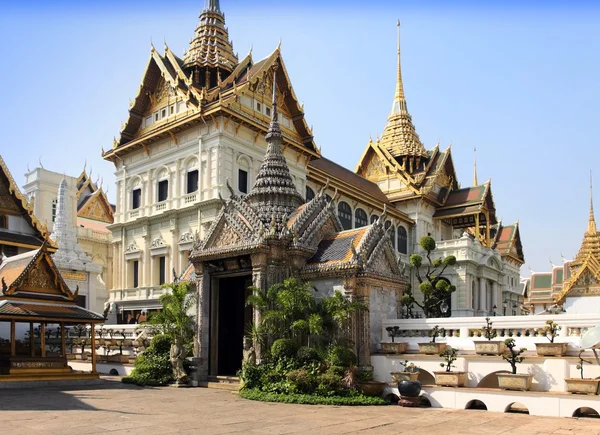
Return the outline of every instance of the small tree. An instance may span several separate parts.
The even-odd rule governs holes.
[[[431,343],[435,343],[437,341],[435,341],[438,336],[445,334],[445,328],[440,328],[439,325],[435,325],[433,329],[431,330],[429,334],[431,338],[432,338]]]
[[[581,379],[584,379],[584,363],[591,364],[593,363],[589,361],[582,358],[582,355],[584,351],[584,349],[581,349],[578,355],[579,361],[579,362],[576,367],[580,372]]]
[[[546,320],[546,325],[543,329],[542,331],[546,338],[552,343],[554,343],[555,338],[558,336],[558,332],[563,328],[559,326],[559,325],[552,320],[548,320],[547,322]]]
[[[412,362],[407,361],[409,360],[404,360],[404,362],[400,362],[400,363],[404,368],[404,372],[411,373],[419,373],[420,370],[418,366],[417,366]]]
[[[457,351],[453,348],[449,347],[445,347],[447,348],[441,353],[438,355],[441,357],[445,360],[445,362],[440,364],[441,367],[445,367],[445,372],[450,372],[452,368],[456,368],[453,364],[457,359]]]
[[[386,330],[391,338],[392,342],[394,342],[394,338],[397,337],[399,337],[401,333],[400,328],[399,326],[389,326],[391,327],[386,327]]]
[[[505,346],[508,350],[502,355],[503,359],[507,361],[511,366],[512,370],[512,374],[517,374],[517,364],[522,363],[524,359],[521,355],[528,349],[524,348],[520,348],[519,350],[515,350],[516,344],[514,339],[510,338],[504,341]]]
[[[480,331],[483,336],[489,341],[493,340],[497,335],[497,334],[496,330],[492,328],[493,323],[491,322],[489,317],[486,317],[486,326],[482,327]]]
[[[419,283],[419,290],[423,295],[423,301],[419,302],[415,299],[411,288],[408,288],[402,300],[403,306],[411,307],[414,303],[422,309],[426,317],[442,317],[442,306],[457,288],[441,277],[448,266],[452,266],[456,264],[456,259],[453,255],[442,258],[431,259],[431,254],[436,248],[435,240],[429,236],[421,237],[420,245],[426,252],[426,256],[428,263],[425,274],[422,276],[420,271],[423,261],[422,255],[414,254],[410,256],[410,265],[415,269],[415,273]]]
[[[187,376],[183,366],[183,363],[187,355],[186,349],[186,345],[193,340],[194,330],[194,315],[190,313],[196,305],[196,294],[191,283],[185,282],[180,282],[176,284],[165,284],[161,287],[171,290],[159,297],[159,301],[162,305],[161,311],[152,313],[149,320],[149,324],[163,334],[169,337],[171,341],[170,350],[170,361],[172,365],[173,375],[175,382],[180,383],[186,382]]]

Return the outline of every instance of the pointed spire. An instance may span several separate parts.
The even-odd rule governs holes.
[[[402,159],[409,156],[410,164],[406,166],[415,169],[422,169],[421,160],[412,159],[415,158],[428,159],[429,155],[420,140],[417,134],[408,110],[403,88],[401,68],[400,41],[400,23],[398,19],[397,25],[398,29],[398,47],[397,52],[398,60],[396,89],[392,109],[379,145],[387,150],[391,155],[397,159]]]
[[[282,231],[288,216],[304,202],[303,198],[298,192],[292,179],[286,159],[282,152],[281,147],[283,136],[278,123],[277,98],[277,76],[275,71],[273,77],[273,90],[271,120],[268,131],[265,137],[267,144],[267,151],[263,162],[256,177],[255,183],[250,193],[244,199],[249,202],[257,212],[263,224],[268,227],[274,221],[277,232]]]
[[[593,195],[592,176],[592,172],[590,169],[590,212],[589,217],[588,228],[587,232],[590,234],[595,234],[597,231],[593,207]]]
[[[476,147],[474,147],[474,170],[473,187],[474,187],[478,185],[477,173],[476,156]]]
[[[400,32],[400,22],[398,19],[397,24],[398,33],[397,38],[397,79],[395,95],[391,113],[393,115],[407,114],[407,106],[404,94],[402,79],[401,66],[401,55]]]
[[[221,13],[220,7],[219,0],[206,0],[205,5],[205,10],[210,10],[208,11],[214,12]]]

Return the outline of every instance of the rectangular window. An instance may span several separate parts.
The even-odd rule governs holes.
[[[265,107],[265,111],[267,116],[271,116],[271,109],[269,107]]]
[[[248,189],[248,175],[247,171],[240,169],[239,168],[238,177],[238,190],[243,193],[247,193]]]
[[[256,105],[256,109],[257,111],[261,111],[261,104],[257,102]]]
[[[187,173],[187,193],[190,193],[198,191],[199,171],[197,170],[192,170]]]
[[[132,191],[132,209],[136,209],[140,208],[141,204],[141,190],[142,189],[138,188]]]
[[[166,116],[166,109],[167,108],[161,110],[161,119],[165,118]]]
[[[163,180],[158,183],[158,202],[160,202],[164,201],[168,199],[168,180]]]
[[[165,283],[166,279],[166,258],[165,256],[161,256],[160,258],[159,256],[159,285],[161,285]]]
[[[154,118],[155,122],[159,120],[159,113],[157,112],[154,113]]]
[[[138,288],[139,284],[139,262],[140,261],[136,260],[134,261],[133,262],[133,288]]]
[[[173,105],[172,104],[169,108],[169,114],[171,115],[175,113],[175,106]]]

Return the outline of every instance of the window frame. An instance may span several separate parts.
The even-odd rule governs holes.
[[[132,189],[132,195],[131,208],[132,210],[136,210],[142,207],[142,191],[141,187],[136,187]],[[136,194],[139,192],[139,193],[138,203],[136,207]]]
[[[397,241],[396,246],[397,251],[402,254],[408,254],[408,233],[405,227],[401,225],[398,225],[396,229],[396,237]],[[405,245],[404,246],[404,251],[401,250],[401,244]],[[401,240],[400,238],[402,232],[404,236],[405,237]]]
[[[133,288],[139,288],[139,260],[133,260],[132,267]]]
[[[355,228],[359,228],[370,225],[369,224],[369,219],[367,214],[365,210],[359,207],[357,207],[354,212],[354,226]],[[361,223],[359,226],[359,221],[361,221]],[[363,214],[360,216],[359,218],[359,214]]]
[[[238,191],[242,193],[247,194],[248,193],[249,177],[249,171],[243,168],[238,168]],[[245,185],[246,186],[242,186],[242,179]],[[241,188],[244,187],[244,189]]]
[[[353,228],[353,216],[352,207],[345,201],[339,201],[337,206],[337,210],[338,218],[344,230],[348,230]],[[346,210],[341,209],[345,205],[348,209]],[[348,215],[343,217],[342,214]],[[349,225],[346,227],[345,223]]]
[[[166,283],[166,275],[167,277],[166,270],[166,255],[165,257],[164,255],[159,257],[158,261],[159,277],[158,281],[159,285],[162,285]]]
[[[199,169],[195,168],[195,169],[188,170],[186,176],[186,193],[188,194],[197,192],[199,189]],[[195,188],[194,190],[190,190],[190,174],[192,174],[193,173],[197,174],[196,175],[195,184]]]
[[[160,203],[168,200],[169,198],[169,180],[167,179],[162,179],[157,182],[157,202]],[[165,198],[161,199],[161,187],[164,187],[162,186],[166,186]]]

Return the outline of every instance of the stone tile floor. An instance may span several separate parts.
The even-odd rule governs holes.
[[[114,378],[108,378],[96,385],[84,385],[73,387],[49,387],[0,390],[0,434],[47,434],[76,435],[102,433],[135,435],[168,434],[309,434],[313,435],[357,433],[366,434],[483,434],[487,435],[502,434],[570,434],[577,435],[600,434],[600,419],[547,418],[518,414],[506,414],[483,411],[424,408],[412,409],[397,406],[379,407],[336,407],[264,403],[247,401],[227,391],[198,388],[182,389],[170,388],[142,388],[124,385]]]

